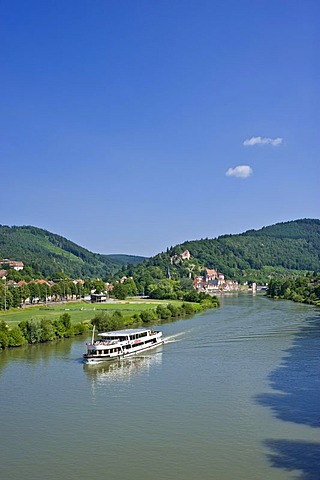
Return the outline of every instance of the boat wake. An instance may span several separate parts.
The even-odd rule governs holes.
[[[297,327],[301,324],[293,324],[283,325],[278,328],[275,327],[271,328],[264,326],[260,326],[260,329],[258,331],[248,330],[244,333],[242,330],[236,331],[231,331],[219,332],[215,337],[213,341],[214,344],[222,344],[236,342],[253,341],[261,339],[285,337],[289,335],[294,335],[297,331]]]
[[[180,333],[169,336],[164,338],[164,344],[177,342],[182,340],[183,339],[179,337],[185,336],[184,335],[189,332],[180,332]]]

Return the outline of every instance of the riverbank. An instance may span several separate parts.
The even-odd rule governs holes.
[[[268,285],[267,294],[268,298],[290,300],[299,303],[303,303],[320,307],[320,274],[312,273],[308,274],[308,275],[295,278],[277,279],[272,279]]]
[[[137,326],[163,320],[188,316],[219,305],[219,301],[213,298],[211,303],[207,300],[199,303],[193,302],[171,301],[132,298],[125,301],[114,301],[102,304],[90,304],[82,302],[62,305],[37,306],[24,309],[4,312],[0,313],[0,349],[21,346],[27,344],[43,343],[59,339],[72,337],[90,331],[94,322],[99,331]]]

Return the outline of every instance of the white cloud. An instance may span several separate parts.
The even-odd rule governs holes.
[[[257,136],[259,137],[251,137],[250,139],[246,139],[243,143],[244,146],[264,145],[268,145],[277,146],[283,143],[283,138],[279,137],[272,139],[272,138]]]
[[[246,178],[250,176],[253,172],[252,168],[250,166],[244,165],[240,165],[233,168],[229,168],[226,173],[226,176],[232,176],[242,178]]]

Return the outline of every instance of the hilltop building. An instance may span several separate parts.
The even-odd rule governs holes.
[[[180,256],[182,260],[190,260],[191,256],[190,252],[187,250],[185,250]]]
[[[178,264],[185,260],[190,260],[191,256],[190,252],[187,250],[186,250],[179,255],[175,255],[171,257],[170,256],[170,261],[172,265],[174,264]]]

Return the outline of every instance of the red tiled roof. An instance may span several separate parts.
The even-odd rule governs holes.
[[[210,269],[206,268],[207,275],[208,274],[217,274],[217,271],[214,269]]]

